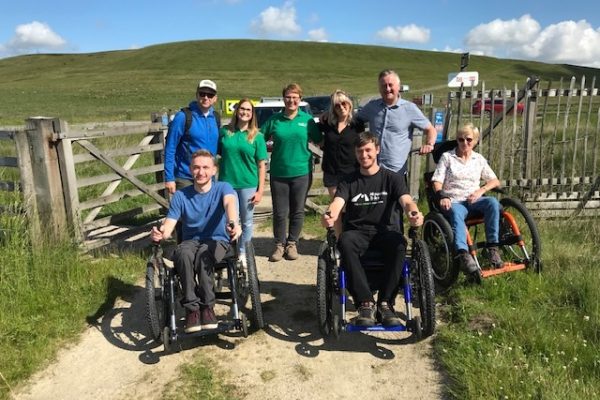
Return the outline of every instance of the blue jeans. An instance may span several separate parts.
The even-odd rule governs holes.
[[[245,246],[246,242],[251,240],[253,233],[253,215],[255,206],[250,200],[256,192],[256,188],[246,188],[242,189],[235,189],[238,197],[240,221],[242,229],[242,233],[240,247],[240,252],[245,254]]]
[[[466,201],[458,202],[452,202],[450,210],[444,211],[445,215],[449,218],[454,236],[455,250],[468,250],[465,220],[469,211],[477,211],[482,213],[484,217],[486,236],[487,243],[493,244],[497,244],[499,239],[499,229],[500,205],[497,199],[493,197],[482,197],[472,204]]]

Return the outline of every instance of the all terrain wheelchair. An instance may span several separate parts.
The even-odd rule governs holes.
[[[539,273],[542,267],[541,258],[541,242],[535,221],[523,204],[515,198],[507,197],[501,189],[492,190],[500,196],[499,201],[501,206],[499,240],[498,246],[503,263],[500,268],[494,268],[478,256],[478,250],[491,246],[486,243],[483,225],[483,215],[476,213],[469,213],[466,218],[467,234],[467,243],[469,247],[469,252],[474,259],[480,271],[476,278],[478,284],[484,278],[508,272],[529,269]],[[425,217],[422,232],[423,239],[427,244],[431,253],[434,279],[440,287],[447,288],[456,282],[460,269],[460,263],[456,256],[454,249],[454,237],[450,223],[443,214],[436,199],[431,179],[433,172],[426,172],[424,175],[426,196],[430,211]],[[432,156],[436,164],[444,152],[454,149],[457,145],[456,139],[436,144]]]
[[[405,331],[412,332],[416,341],[432,335],[435,329],[435,306],[434,279],[428,250],[425,242],[419,239],[416,228],[411,227],[408,233],[409,239],[402,271],[402,277],[398,290],[402,290],[405,304],[405,311],[403,317],[405,324],[396,326],[385,326],[378,324],[369,327],[356,325],[350,320],[346,320],[347,306],[349,299],[344,266],[339,264],[340,259],[333,228],[328,228],[326,241],[322,246],[318,257],[317,276],[317,310],[319,329],[324,337],[339,337],[341,332],[374,331]],[[361,262],[367,273],[367,278],[372,289],[378,287],[376,278],[381,278],[383,265],[383,255],[378,251],[370,249],[361,258]]]
[[[251,240],[246,243],[246,261],[239,260],[239,243],[234,240],[223,260],[214,266],[214,288],[217,299],[231,299],[231,311],[225,320],[219,318],[218,328],[212,329],[203,329],[197,332],[189,333],[184,332],[184,311],[180,303],[182,292],[180,281],[172,262],[164,256],[162,246],[158,243],[153,243],[152,253],[147,264],[145,284],[147,318],[152,338],[163,343],[166,353],[178,340],[189,337],[212,335],[232,331],[241,332],[244,337],[248,337],[249,325],[254,329],[260,330],[264,328],[264,320],[262,310],[254,249]],[[246,305],[250,297],[251,303],[251,322],[246,318]]]

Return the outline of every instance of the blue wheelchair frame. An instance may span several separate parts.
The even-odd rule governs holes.
[[[435,307],[433,275],[428,251],[424,242],[417,238],[416,228],[410,227],[409,234],[410,244],[407,248],[402,270],[402,287],[405,304],[406,324],[395,326],[385,326],[378,324],[371,326],[358,326],[346,320],[346,304],[349,300],[348,292],[346,284],[346,272],[343,266],[339,265],[335,234],[331,227],[327,232],[327,241],[319,258],[317,278],[317,304],[320,331],[326,338],[332,335],[337,338],[341,332],[359,332],[363,331],[378,332],[385,331],[390,332],[411,331],[417,340],[432,335],[435,328]],[[421,316],[413,316],[413,291],[416,291]],[[369,263],[363,264],[368,269]]]

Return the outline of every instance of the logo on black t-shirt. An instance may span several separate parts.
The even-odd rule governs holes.
[[[384,192],[378,192],[362,193],[358,194],[349,201],[356,206],[364,206],[378,204],[383,204],[385,199],[388,194],[385,190]]]

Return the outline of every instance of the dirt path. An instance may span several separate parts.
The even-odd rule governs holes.
[[[137,288],[132,298],[119,300],[113,309],[83,334],[79,342],[61,352],[56,362],[33,377],[27,386],[17,391],[16,399],[160,399],[165,384],[177,378],[176,367],[191,360],[196,352],[200,351],[221,369],[226,371],[228,381],[236,386],[245,399],[345,399],[357,396],[382,399],[440,399],[442,377],[432,360],[430,339],[414,344],[407,333],[345,334],[336,341],[323,342],[317,330],[315,304],[316,255],[320,243],[315,240],[303,240],[298,247],[303,255],[299,260],[269,263],[266,256],[272,248],[268,233],[258,233],[255,242],[262,300],[267,328],[244,339],[236,334],[221,335],[217,338],[201,338],[184,341],[182,352],[166,354],[147,337],[142,287]]]

